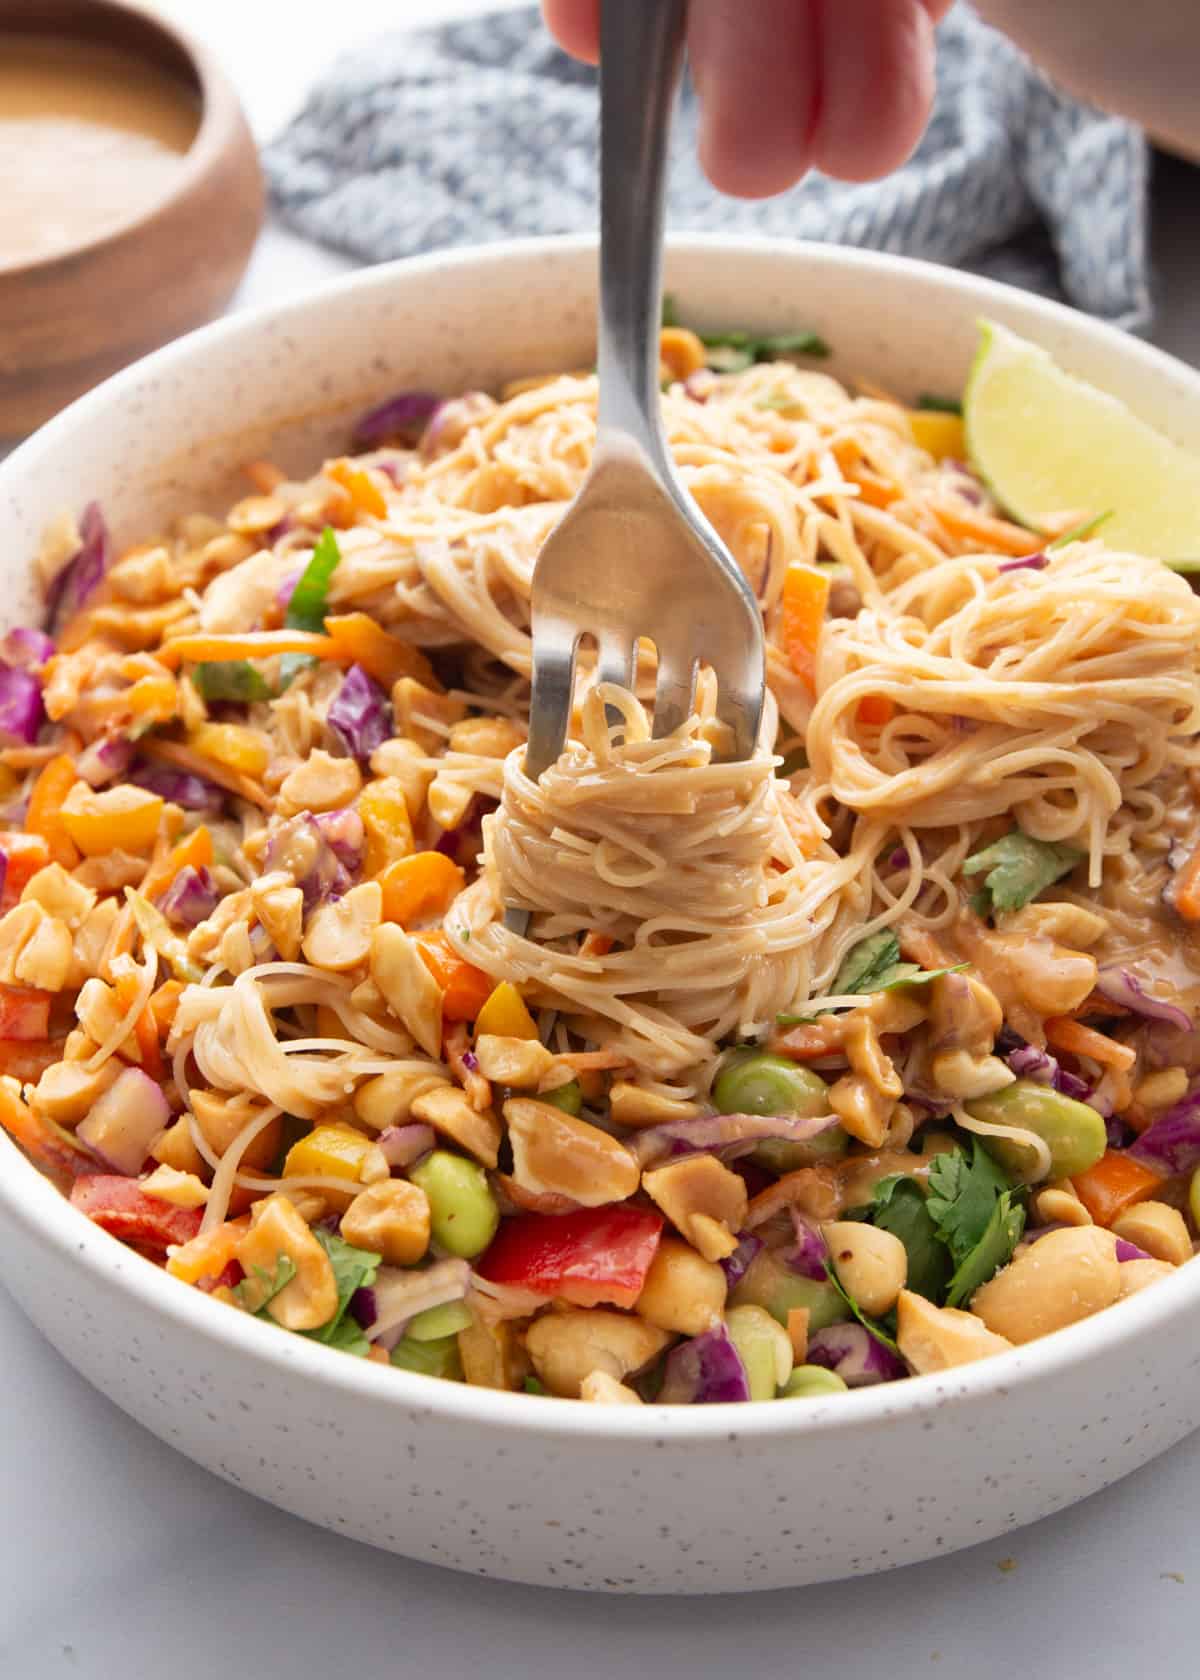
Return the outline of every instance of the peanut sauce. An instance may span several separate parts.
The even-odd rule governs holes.
[[[0,269],[23,265],[76,249],[116,231],[168,194],[199,126],[199,103],[184,84],[146,62],[101,45],[11,34],[0,36]]]

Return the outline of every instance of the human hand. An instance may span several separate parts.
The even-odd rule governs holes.
[[[701,106],[700,158],[717,189],[748,198],[769,196],[793,185],[811,166],[846,180],[867,180],[896,168],[909,156],[924,129],[933,97],[934,26],[953,0],[690,0],[687,51]],[[598,58],[600,0],[542,0],[547,24],[568,53],[592,63]]]

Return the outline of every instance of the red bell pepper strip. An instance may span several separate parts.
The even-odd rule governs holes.
[[[28,881],[50,862],[50,853],[46,840],[39,835],[10,831],[0,831],[0,852],[6,860],[6,866],[0,878],[0,914],[5,913],[17,904]]]
[[[476,1266],[480,1276],[495,1283],[513,1285],[587,1307],[606,1303],[629,1309],[637,1300],[659,1243],[663,1220],[657,1213],[623,1204],[615,1204],[559,1215],[531,1214],[505,1219],[492,1243]]]
[[[204,1210],[181,1208],[145,1194],[135,1179],[116,1175],[96,1174],[75,1180],[70,1196],[71,1204],[109,1233],[141,1249],[165,1255],[167,1248],[185,1243],[197,1235]]]
[[[21,986],[0,985],[0,1040],[44,1040],[48,1037],[51,993]]]

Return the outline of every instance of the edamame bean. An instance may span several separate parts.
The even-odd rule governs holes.
[[[1104,1120],[1097,1110],[1034,1081],[1022,1079],[986,1097],[976,1098],[965,1105],[968,1115],[989,1124],[1031,1130],[1045,1141],[1051,1154],[1050,1178],[1070,1177],[1091,1167],[1104,1154],[1107,1139]],[[995,1136],[981,1138],[986,1149],[1008,1170],[1023,1176],[1029,1172],[1032,1162],[1031,1149]]]
[[[786,1328],[789,1309],[800,1308],[808,1309],[810,1332],[825,1328],[845,1316],[845,1303],[832,1282],[809,1279],[792,1271],[769,1250],[764,1249],[757,1255],[732,1293],[731,1300],[735,1306],[754,1305],[762,1307],[781,1325]]]
[[[802,1365],[794,1368],[780,1391],[779,1398],[817,1397],[829,1394],[849,1391],[846,1383],[837,1373],[820,1366]]]
[[[451,1152],[438,1149],[409,1171],[409,1179],[424,1191],[430,1205],[431,1233],[434,1240],[450,1254],[469,1260],[481,1253],[491,1242],[499,1223],[499,1209],[490,1191],[484,1171],[479,1165]]]
[[[772,1316],[759,1306],[745,1305],[730,1310],[726,1315],[726,1327],[745,1368],[752,1401],[774,1399],[782,1383],[786,1381],[793,1357],[789,1337]]]
[[[456,1336],[450,1336],[431,1341],[419,1341],[405,1335],[391,1352],[390,1361],[393,1366],[422,1374],[458,1381],[463,1380],[463,1370]]]
[[[781,1139],[768,1139],[758,1143],[750,1155],[753,1160],[778,1176],[821,1162],[839,1158],[844,1155],[849,1145],[849,1136],[838,1123],[828,1127],[810,1139],[800,1142]]]
[[[1192,1174],[1189,1190],[1189,1209],[1194,1225],[1200,1228],[1200,1166]]]
[[[407,1325],[406,1337],[418,1342],[432,1342],[455,1336],[459,1330],[468,1328],[473,1322],[470,1310],[461,1302],[452,1302],[427,1310],[415,1316]]]
[[[712,1100],[720,1112],[773,1116],[810,1117],[829,1113],[828,1088],[821,1077],[787,1058],[744,1046],[728,1056],[712,1087]]]
[[[549,1091],[537,1093],[537,1100],[556,1107],[573,1116],[579,1117],[583,1104],[582,1089],[578,1080],[572,1080]]]

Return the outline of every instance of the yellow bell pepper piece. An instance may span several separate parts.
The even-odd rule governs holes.
[[[396,777],[381,777],[369,783],[358,799],[357,808],[365,828],[364,878],[371,879],[381,873],[389,864],[411,855],[414,849],[414,837],[402,780]]]
[[[519,992],[510,982],[501,982],[493,990],[480,1010],[475,1023],[476,1036],[487,1034],[531,1040],[539,1037],[536,1025]]]
[[[122,697],[123,703],[131,714],[141,722],[164,723],[171,721],[178,712],[178,690],[174,678],[164,675],[159,677],[144,676],[135,681]]]
[[[138,787],[126,784],[97,792],[79,780],[60,806],[62,823],[75,846],[87,856],[97,856],[119,849],[134,854],[150,851],[156,841],[164,802],[160,796]]]
[[[271,745],[267,736],[260,731],[241,725],[206,722],[192,731],[189,738],[190,745],[197,754],[252,777],[260,777],[266,769],[271,757]]]
[[[964,423],[961,417],[955,414],[931,410],[917,410],[909,413],[909,422],[914,441],[937,461],[949,458],[961,460],[966,458],[966,444]]]
[[[288,1152],[284,1166],[284,1178],[316,1176],[360,1180],[361,1169],[373,1143],[371,1137],[340,1121],[318,1125],[311,1133],[296,1142]],[[333,1210],[344,1212],[353,1198],[351,1194],[329,1189],[320,1192]]]

